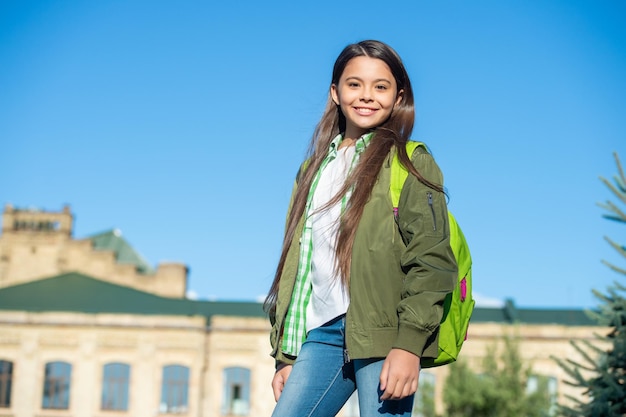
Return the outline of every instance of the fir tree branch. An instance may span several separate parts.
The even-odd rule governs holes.
[[[619,158],[617,152],[613,153],[615,159],[618,170],[619,178],[615,177],[615,181],[617,182],[620,187],[622,191],[622,193],[626,194],[626,177]]]
[[[615,213],[614,215],[606,214],[602,215],[604,218],[620,222],[626,222],[626,214],[618,207],[613,203],[609,201],[605,203],[597,203],[598,206],[610,212]]]
[[[621,245],[617,243],[608,237],[606,236],[603,238],[621,255],[626,258],[626,249]]]
[[[605,265],[610,269],[620,274],[626,275],[626,269],[621,268],[614,265],[608,262],[609,261],[602,260],[601,262]]]
[[[602,349],[587,340],[582,340],[581,342],[585,344],[588,348],[598,355],[605,353],[605,350]],[[600,339],[605,340],[607,336],[602,337],[596,333],[593,334],[599,337]],[[594,362],[595,364],[595,359]]]
[[[600,181],[604,183],[610,190],[612,192],[616,195],[619,200],[626,204],[626,194],[620,190],[621,186],[617,186],[610,182],[610,181],[603,177],[599,177]],[[612,203],[608,202],[605,204],[608,206],[614,206]],[[610,207],[608,211],[613,211]]]

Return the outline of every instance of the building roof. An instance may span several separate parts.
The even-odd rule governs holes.
[[[151,315],[204,316],[208,318],[214,315],[221,315],[251,317],[264,317],[265,313],[259,303],[241,302],[222,302],[191,300],[182,298],[167,298],[107,282],[75,272],[0,289],[0,310],[39,312],[78,312],[90,314],[105,313]]]
[[[537,309],[521,308],[517,308],[514,304],[512,300],[506,300],[504,307],[490,308],[479,307],[475,308],[471,319],[471,323],[477,323],[494,322],[498,323],[543,324],[555,324],[571,326],[594,326],[598,324],[590,318],[584,310],[580,309],[553,309],[543,308]]]
[[[138,272],[145,274],[153,274],[155,271],[143,257],[133,249],[131,245],[123,238],[120,229],[114,229],[86,237],[86,239],[91,240],[94,250],[103,250],[114,251],[116,262],[122,264],[134,264]]]
[[[0,289],[0,310],[39,312],[61,311],[66,312],[78,312],[90,314],[106,313],[121,314],[202,316],[209,318],[214,315],[250,317],[266,317],[260,302],[249,302],[192,300],[181,298],[167,298],[93,278],[83,274],[74,272]],[[593,326],[598,324],[587,316],[584,310],[570,309],[517,309],[511,300],[507,300],[504,306],[492,308],[476,307],[470,323],[485,323],[556,324],[572,326]]]

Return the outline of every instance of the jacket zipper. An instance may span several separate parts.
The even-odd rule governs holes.
[[[346,364],[350,362],[350,358],[349,353],[347,347],[347,340],[346,336],[347,332],[347,313],[342,317],[343,325],[343,356],[344,364]]]
[[[435,231],[437,230],[436,223],[436,217],[434,208],[433,203],[433,197],[431,192],[428,192],[427,194],[428,204],[430,207],[432,215],[433,223],[433,231]]]
[[[395,233],[399,226],[399,222],[398,209],[399,208],[395,207],[393,209],[393,214],[394,220],[392,223],[391,235],[392,243],[393,245],[395,242]]]

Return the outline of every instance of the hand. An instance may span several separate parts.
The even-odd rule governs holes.
[[[278,366],[278,367],[273,378],[272,383],[272,387],[276,403],[278,401],[281,394],[287,381],[292,369],[292,365],[282,364]]]
[[[393,348],[384,361],[380,376],[380,389],[383,393],[380,398],[382,400],[399,400],[415,393],[418,386],[420,357],[410,352],[400,349]]]

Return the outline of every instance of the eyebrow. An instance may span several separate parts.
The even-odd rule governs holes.
[[[384,78],[374,79],[374,83],[381,82],[385,82],[391,84],[391,81],[387,79]],[[360,77],[356,76],[348,76],[350,77],[346,77],[345,81],[348,81],[354,79],[354,80],[363,81]]]

